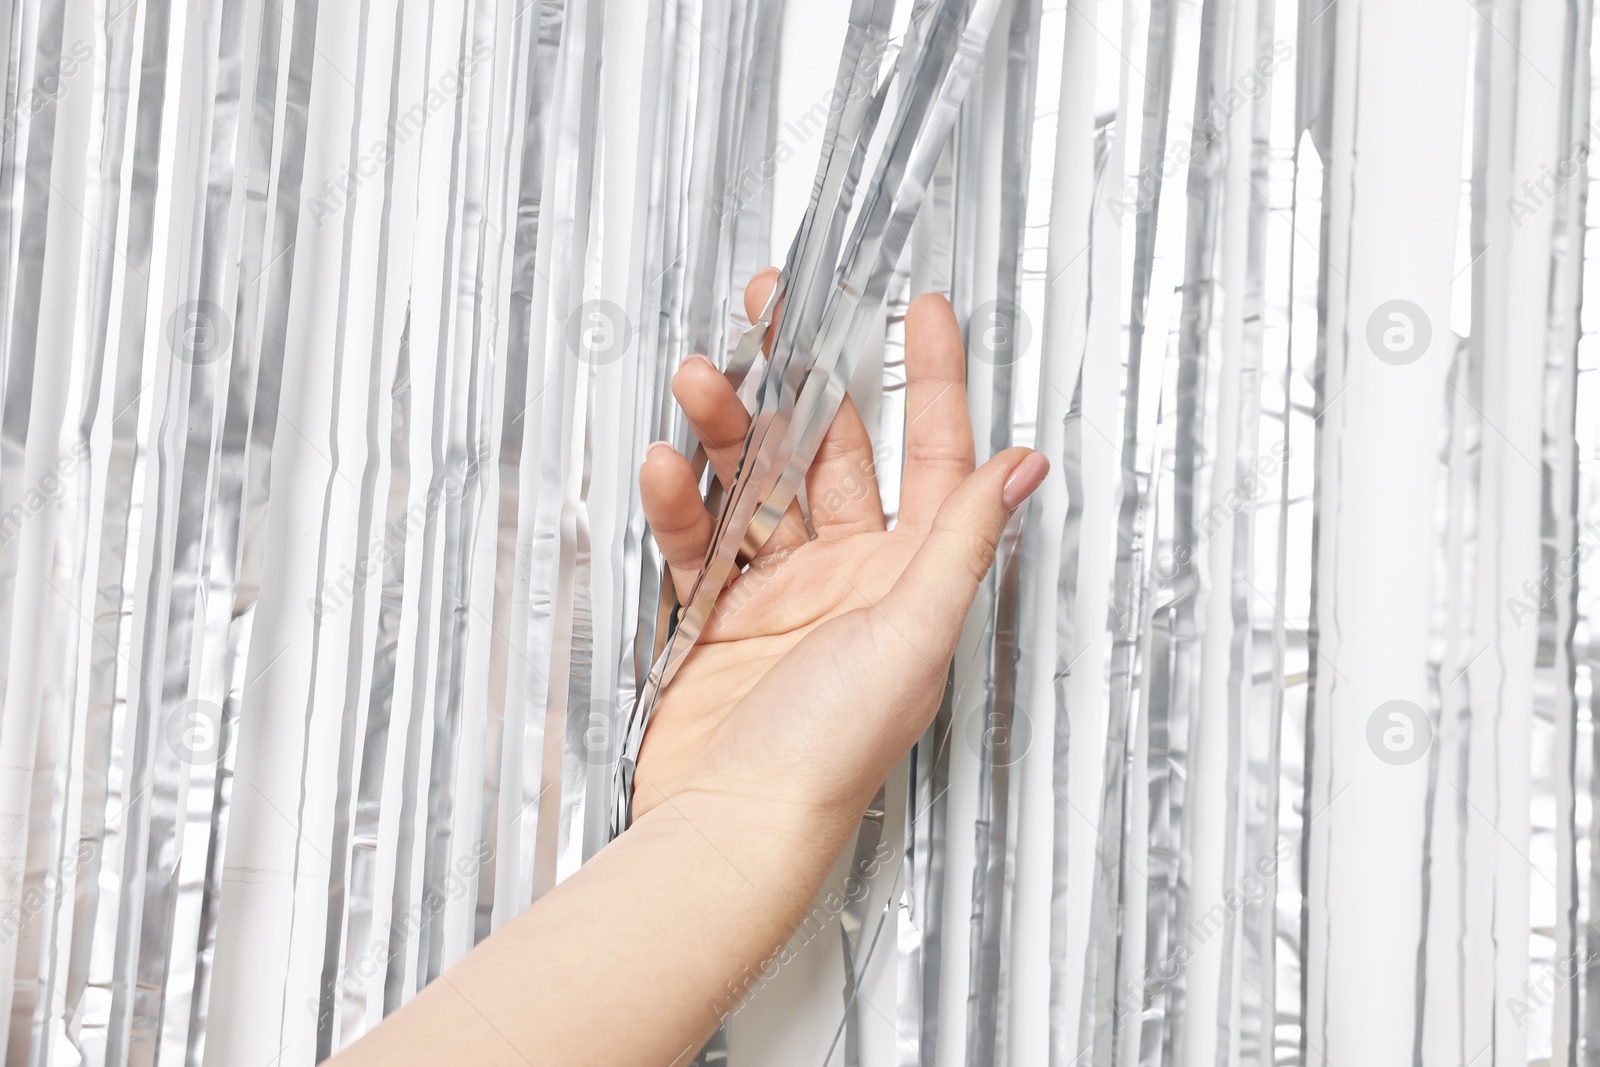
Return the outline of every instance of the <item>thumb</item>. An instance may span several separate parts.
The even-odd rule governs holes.
[[[943,664],[953,654],[967,610],[994,560],[1000,538],[1011,513],[1039,487],[1049,470],[1049,461],[1041,454],[1019,446],[998,454],[965,479],[943,502],[922,545],[878,609],[900,633],[912,639],[929,660]]]

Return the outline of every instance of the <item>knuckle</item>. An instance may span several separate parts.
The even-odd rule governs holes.
[[[969,571],[969,576],[980,582],[987,574],[996,559],[997,547],[996,540],[986,534],[963,526],[936,524],[933,533],[947,537],[956,549],[956,553]]]
[[[968,471],[974,464],[974,452],[969,448],[964,449],[959,446],[954,446],[929,443],[908,446],[906,460],[908,466],[915,465],[940,471]]]

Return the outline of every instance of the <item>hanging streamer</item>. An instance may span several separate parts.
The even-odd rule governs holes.
[[[7,1065],[313,1064],[347,1046],[622,832],[650,707],[716,609],[717,593],[774,529],[847,392],[869,428],[887,516],[895,519],[905,422],[904,313],[916,295],[944,292],[965,326],[973,424],[982,456],[1022,443],[1049,455],[1053,476],[1012,526],[967,621],[935,722],[874,799],[833,878],[895,855],[779,973],[762,976],[699,1062],[857,1067],[1591,1063],[1600,1037],[1595,735],[1596,445],[1593,5],[1361,0],[295,0],[13,0],[0,20],[6,74],[0,148],[0,964],[0,1042]],[[698,451],[667,385],[694,353],[723,367],[754,416],[733,485],[707,493],[718,527],[694,591],[679,605],[640,509],[635,473],[653,440]],[[783,270],[765,313],[745,321],[742,287],[772,261]]]

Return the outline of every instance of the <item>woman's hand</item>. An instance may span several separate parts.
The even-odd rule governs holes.
[[[1007,516],[1043,479],[1048,464],[1027,449],[1009,449],[974,473],[960,332],[947,302],[926,296],[912,305],[907,322],[907,452],[898,528],[885,531],[866,432],[847,400],[807,477],[815,540],[793,508],[756,563],[726,589],[703,638],[661,697],[637,770],[634,825],[339,1057],[341,1067],[455,1063],[616,1066],[685,1063],[738,1003],[741,977],[775,964],[876,789],[935,714],[965,613],[991,562]],[[656,448],[641,473],[645,509],[682,596],[693,582],[713,527],[684,457]],[[748,420],[727,382],[709,363],[690,361],[673,386],[725,483],[731,477]],[[754,280],[746,299],[759,308],[774,282],[770,273]]]
[[[936,711],[962,622],[1010,513],[1040,484],[1049,467],[1043,456],[1018,447],[999,454],[976,473],[964,377],[964,344],[954,314],[942,296],[922,296],[911,305],[906,320],[906,440],[899,522],[887,531],[879,496],[871,440],[853,404],[846,397],[805,479],[814,539],[794,505],[750,567],[727,585],[701,638],[658,701],[637,768],[634,803],[636,817],[687,789],[723,794],[759,819],[762,809],[857,817],[893,765],[922,733]],[[680,600],[687,600],[715,529],[687,460],[666,444],[651,448],[640,475],[644,512],[667,560]],[[710,362],[694,357],[674,377],[673,391],[725,488],[732,482],[750,419],[729,382]],[[752,319],[763,307],[777,279],[775,270],[753,278],[745,298]]]

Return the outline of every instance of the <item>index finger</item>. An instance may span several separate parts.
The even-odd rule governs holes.
[[[768,267],[753,275],[745,288],[743,295],[747,318],[753,324],[758,320],[777,283],[780,273],[778,267]],[[779,308],[775,310],[763,341],[762,349],[764,353],[770,354],[771,345],[776,332]]]

